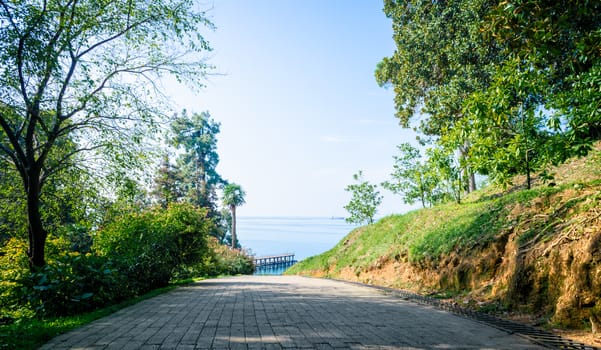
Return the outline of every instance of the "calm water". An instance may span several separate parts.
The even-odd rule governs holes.
[[[325,252],[333,247],[356,226],[346,223],[344,219],[336,218],[290,217],[239,217],[237,221],[237,228],[238,238],[243,248],[250,249],[255,256],[274,255],[285,253],[294,253],[297,261]],[[270,273],[277,273],[282,271],[275,271]]]

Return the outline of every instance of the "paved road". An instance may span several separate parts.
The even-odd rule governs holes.
[[[187,349],[450,349],[542,349],[524,339],[471,320],[428,307],[385,295],[377,289],[335,281],[287,276],[260,277],[255,275],[203,281],[139,303],[81,328],[51,340],[41,349]]]

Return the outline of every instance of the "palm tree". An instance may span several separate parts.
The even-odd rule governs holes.
[[[225,186],[223,190],[223,200],[222,198],[223,205],[228,206],[230,210],[232,215],[231,234],[232,238],[231,242],[232,248],[236,248],[237,237],[236,236],[236,207],[245,204],[245,198],[244,198],[246,194],[239,184],[232,183]]]

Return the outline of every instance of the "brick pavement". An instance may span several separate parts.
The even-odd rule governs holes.
[[[144,301],[73,331],[54,338],[40,349],[76,349],[80,350],[119,349],[170,349],[185,350],[208,349],[458,349],[543,349],[526,340],[480,323],[432,308],[385,295],[377,289],[335,281],[288,276],[243,276],[202,281]]]

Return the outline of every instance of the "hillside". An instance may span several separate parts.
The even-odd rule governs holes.
[[[453,203],[386,217],[374,224],[356,229],[350,233],[328,252],[302,261],[286,273],[342,279],[408,290],[443,298],[452,298],[463,305],[508,316],[526,315],[528,321],[534,324],[576,329],[601,330],[601,197],[601,144],[597,144],[588,157],[572,160],[552,170],[556,177],[551,185],[538,180],[530,191],[520,186],[503,190],[492,185],[474,193],[461,204]],[[514,183],[520,184],[524,179],[517,178]]]

